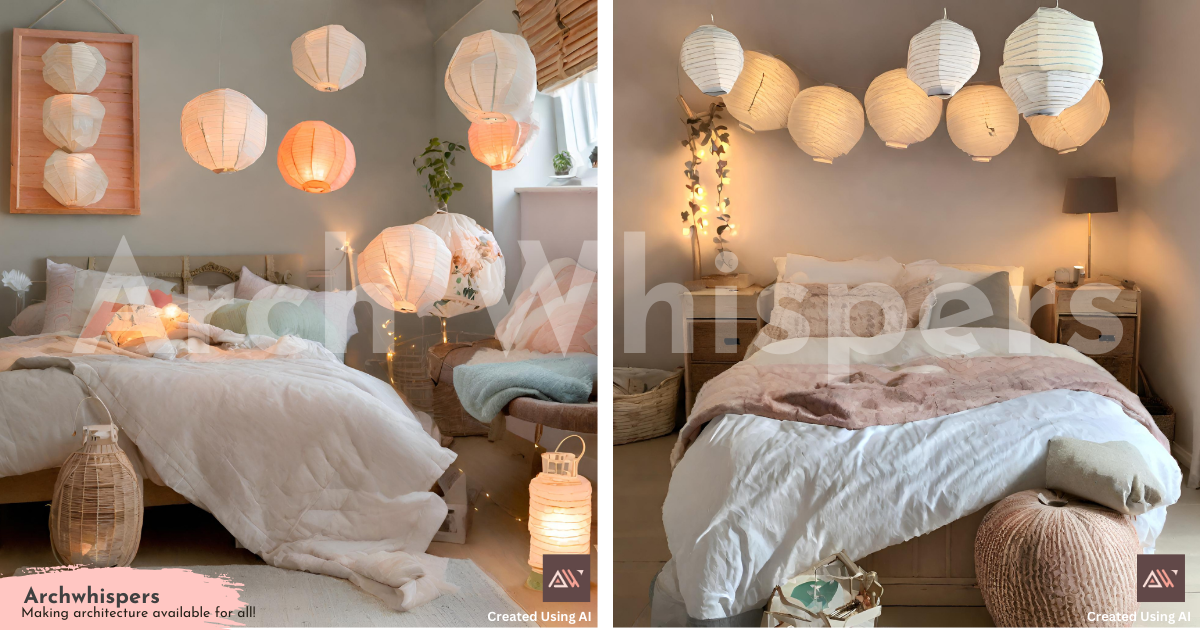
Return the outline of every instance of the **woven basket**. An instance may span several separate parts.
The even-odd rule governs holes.
[[[614,395],[613,408],[614,444],[617,445],[650,439],[671,433],[674,429],[683,370],[679,369],[654,388],[644,393],[631,395]]]
[[[441,433],[446,436],[459,437],[490,435],[490,426],[473,418],[462,406],[453,382],[453,367],[469,360],[479,348],[501,348],[499,342],[490,336],[474,334],[461,334],[457,338],[448,340],[448,345],[473,344],[452,350],[441,363],[432,357],[439,346],[445,349],[440,343],[430,347],[427,353],[427,365],[431,366],[429,376],[433,381],[433,417]]]
[[[1149,382],[1144,372],[1139,366],[1138,370],[1141,381],[1141,386],[1139,390],[1142,394],[1140,398],[1142,404],[1151,415],[1154,421],[1169,442],[1173,442],[1175,436],[1176,414],[1171,405],[1159,397]]]
[[[434,383],[429,374],[428,349],[444,342],[442,333],[438,332],[395,342],[392,351],[388,355],[389,376],[394,387],[406,400],[413,409],[434,415],[436,420]],[[450,342],[470,342],[490,337],[490,335],[453,331],[446,333],[445,339]],[[447,433],[442,429],[444,435],[454,435]]]

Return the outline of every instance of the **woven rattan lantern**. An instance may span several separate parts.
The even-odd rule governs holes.
[[[357,266],[359,281],[366,293],[380,305],[398,312],[411,313],[426,311],[437,301],[442,300],[447,290],[451,268],[451,252],[443,240],[429,228],[416,224],[386,228],[359,255]]]
[[[935,96],[929,96],[917,84],[910,80],[904,67],[883,73],[874,79],[868,88],[864,97],[866,115],[872,127],[888,147],[903,149],[910,145],[926,139],[935,131],[941,120],[942,100]]]
[[[45,163],[43,177],[43,188],[57,201],[65,207],[84,207],[98,202],[105,194],[110,180],[91,154],[87,153],[67,153],[61,150],[55,150]]]
[[[1038,142],[1063,154],[1073,152],[1088,141],[1106,122],[1110,109],[1110,103],[1102,81],[1096,81],[1081,101],[1065,110],[1057,116],[1037,116],[1025,118]]]
[[[340,25],[328,25],[307,32],[293,41],[291,48],[293,68],[296,73],[310,85],[320,91],[329,92],[341,90],[354,83],[364,75],[366,64],[366,46],[361,40]]]
[[[195,162],[216,173],[224,173],[242,170],[255,162],[264,152],[267,141],[267,115],[246,95],[228,88],[221,88],[204,93],[186,104],[181,115],[180,126],[182,141],[185,149]]]
[[[353,174],[356,164],[354,149],[348,137],[333,127],[321,121],[306,121],[298,124],[288,131],[281,143],[278,153],[278,166],[283,177],[290,186],[311,193],[325,193],[337,190],[346,184]]]
[[[555,452],[541,453],[543,470],[530,483],[529,529],[531,537],[529,564],[534,573],[540,575],[543,568],[543,556],[547,554],[589,554],[591,545],[592,489],[589,480],[578,475],[578,466],[584,452],[577,456],[571,453],[558,451],[563,442],[574,437],[583,442],[581,436],[571,435],[560,442]]]
[[[731,91],[743,67],[744,57],[739,40],[730,32],[712,25],[701,25],[684,40],[680,55],[681,65],[688,76],[703,93],[709,96],[723,96]]]
[[[497,123],[472,122],[468,131],[468,142],[472,154],[478,161],[487,165],[493,170],[507,170],[515,167],[528,152],[539,131],[539,127],[531,122],[519,122],[515,120],[505,120]]]
[[[1003,55],[1003,64],[999,70],[1002,84],[1019,111],[1025,117],[1044,115],[1056,116],[1082,99],[1099,77],[1103,63],[1101,44],[1094,24],[1063,9],[1042,7],[1029,19],[1016,28],[1006,40]]]
[[[827,85],[811,87],[801,92],[792,104],[788,120],[788,129],[795,143],[817,162],[831,164],[834,159],[849,152],[861,137],[864,129],[864,113],[859,101],[850,93],[836,87]]]
[[[516,35],[489,30],[466,37],[459,44],[448,66],[445,77],[445,88],[454,105],[471,121],[496,122],[507,120],[527,120],[532,109],[537,87],[537,69],[535,59],[525,39]]]
[[[789,108],[800,90],[799,79],[787,64],[769,54],[746,50],[742,70],[732,90],[722,99],[731,115],[739,121],[741,127],[752,132],[780,129],[787,125]]]
[[[1019,116],[1015,105],[1002,88],[990,85],[972,85],[964,88],[950,100],[946,111],[947,130],[954,144],[969,155],[975,162],[988,162],[1007,148],[1015,137],[1019,127]]]
[[[85,43],[53,43],[42,56],[43,67],[43,80],[58,92],[80,94],[90,93],[98,87],[106,72],[106,61],[98,49]]]
[[[906,75],[931,97],[950,98],[977,72],[980,58],[980,51],[975,36],[971,30],[948,19],[939,19],[910,39]]]
[[[439,211],[420,220],[416,223],[431,230],[447,245],[451,254],[451,270],[442,299],[430,304],[426,311],[419,311],[419,315],[432,315],[444,318],[478,310],[495,304],[504,296],[505,280],[505,262],[495,236],[488,230],[478,225],[474,219],[462,214]]]
[[[88,95],[68,94],[62,94],[48,98],[44,101],[42,115],[42,124],[44,136],[60,148],[73,152],[89,148],[95,144],[100,134],[105,108],[97,98]]]

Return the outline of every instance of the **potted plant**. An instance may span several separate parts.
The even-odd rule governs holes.
[[[573,163],[572,157],[568,151],[561,151],[553,157],[553,165],[556,176],[569,176]]]
[[[428,171],[428,181],[424,186],[431,199],[435,200],[439,212],[447,212],[448,202],[453,193],[463,190],[463,183],[454,182],[448,167],[456,164],[454,152],[464,150],[464,145],[452,142],[443,143],[439,138],[431,138],[427,147],[423,153],[413,159],[413,163],[419,175]],[[417,162],[424,158],[423,165]]]

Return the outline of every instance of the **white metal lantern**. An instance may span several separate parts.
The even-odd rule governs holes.
[[[293,70],[310,85],[320,91],[331,92],[343,89],[354,83],[364,75],[367,60],[365,44],[341,25],[328,25],[307,32],[294,40],[291,47]]]
[[[466,37],[459,44],[448,66],[445,77],[445,88],[452,102],[470,121],[497,122],[511,119],[528,120],[537,90],[537,71],[535,59],[525,39],[516,35],[489,30]]]
[[[495,236],[488,230],[478,225],[474,219],[462,214],[439,211],[422,219],[416,223],[431,230],[447,245],[451,254],[451,269],[443,296],[418,313],[422,316],[431,315],[445,318],[491,306],[503,298],[505,285],[505,262]]]
[[[942,99],[936,96],[928,96],[922,88],[908,78],[906,69],[900,68],[883,73],[872,81],[866,92],[864,100],[866,116],[872,127],[888,147],[903,149],[910,145],[926,139],[935,131],[940,122],[942,110]]]
[[[251,165],[262,155],[267,143],[267,115],[246,95],[228,88],[221,88],[204,93],[186,104],[181,115],[180,126],[182,141],[185,149],[195,162],[217,173],[239,171]]]
[[[850,93],[834,86],[813,86],[800,92],[791,106],[788,122],[788,129],[795,143],[817,162],[831,164],[832,160],[849,152],[861,137],[864,129],[864,113],[859,101]]]
[[[948,133],[956,146],[968,154],[975,162],[990,162],[992,158],[1005,150],[1015,137],[1019,126],[1019,116],[1015,105],[1002,88],[991,85],[972,85],[964,88],[949,101],[946,116]]]
[[[451,252],[441,238],[427,227],[416,224],[386,228],[359,255],[357,266],[359,282],[368,295],[383,307],[406,313],[416,313],[428,309],[434,302],[443,299],[450,274],[451,264]]]
[[[106,191],[109,181],[107,176],[90,153],[66,153],[60,149],[54,151],[44,164],[43,187],[56,201],[67,207],[82,207],[94,204],[102,199]]]
[[[1097,81],[1080,102],[1068,108],[1057,116],[1038,116],[1025,118],[1038,142],[1063,154],[1073,152],[1088,141],[1105,124],[1110,111],[1110,103],[1102,81]]]
[[[541,453],[543,469],[530,483],[529,529],[531,537],[529,564],[534,572],[541,573],[543,568],[543,556],[547,554],[590,554],[592,513],[591,484],[586,478],[578,475],[578,465],[583,453],[578,456],[568,452],[558,452]],[[582,438],[573,435],[564,439],[576,438],[583,442]]]
[[[930,96],[950,98],[977,72],[980,58],[980,50],[973,31],[948,19],[939,19],[910,39],[906,75]]]
[[[105,108],[97,98],[88,95],[68,94],[61,94],[46,99],[43,104],[42,123],[44,135],[58,147],[73,152],[89,148],[97,142],[105,113]]]
[[[507,170],[515,167],[527,154],[539,132],[540,128],[532,122],[521,122],[514,120],[506,120],[498,123],[472,122],[468,130],[468,142],[472,155],[479,161],[487,165],[493,170]]]
[[[1057,116],[1064,110],[1080,101],[1099,77],[1103,63],[1101,44],[1094,24],[1060,8],[1038,8],[1033,16],[1014,30],[1005,43],[1002,66],[999,71],[1002,84],[1022,116]]]
[[[98,49],[85,43],[80,42],[68,44],[53,43],[41,57],[44,64],[43,77],[47,84],[59,92],[80,94],[89,93],[96,89],[106,73],[106,61]]]
[[[730,92],[743,68],[744,56],[739,40],[731,33],[714,25],[701,25],[684,40],[680,55],[681,65],[688,76],[705,95],[712,96],[721,96]]]
[[[789,108],[800,90],[799,79],[787,64],[769,54],[746,50],[742,70],[732,90],[722,99],[731,115],[740,122],[740,126],[752,132],[780,129],[787,125]]]

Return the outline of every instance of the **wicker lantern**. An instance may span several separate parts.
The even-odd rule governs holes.
[[[788,128],[795,143],[817,162],[831,164],[834,159],[849,152],[861,137],[864,129],[864,119],[863,108],[852,94],[836,87],[827,85],[808,88],[800,93],[792,104],[788,120]]]
[[[426,310],[419,311],[419,315],[433,315],[444,318],[481,309],[495,304],[503,297],[505,285],[505,262],[495,236],[488,230],[478,225],[474,219],[462,214],[439,211],[420,220],[416,223],[433,231],[447,246],[451,254],[451,270],[442,298],[430,304]]]
[[[539,127],[531,122],[519,122],[514,119],[495,123],[479,122],[472,122],[468,131],[468,142],[472,154],[478,161],[487,165],[493,170],[499,171],[514,168],[528,152],[539,131]]]
[[[354,149],[348,137],[323,121],[306,121],[298,124],[288,131],[281,143],[278,153],[278,166],[283,177],[290,186],[311,193],[325,193],[337,190],[346,184],[353,174],[356,164]]]
[[[946,115],[948,133],[956,146],[968,154],[975,162],[988,162],[1007,148],[1015,137],[1019,127],[1019,116],[1015,105],[1002,88],[990,85],[973,85],[962,89],[949,102]]]
[[[1025,118],[1038,142],[1063,154],[1073,152],[1088,141],[1106,122],[1110,109],[1110,103],[1102,81],[1096,81],[1081,101],[1065,110],[1057,116],[1038,116]]]
[[[90,153],[67,153],[61,150],[55,150],[45,163],[43,178],[43,188],[57,201],[65,207],[84,207],[98,202],[105,194],[110,180]]]
[[[90,93],[98,87],[106,72],[106,61],[98,49],[85,43],[80,42],[68,44],[53,43],[41,57],[44,64],[43,77],[46,83],[59,92],[81,94]]]
[[[1006,40],[1003,55],[1003,64],[999,70],[1002,85],[1022,115],[1026,117],[1043,115],[1056,116],[1080,101],[1098,79],[1103,63],[1102,51],[1095,25],[1063,9],[1042,7],[1029,19],[1016,28]]]
[[[58,147],[73,152],[89,148],[95,144],[100,133],[105,108],[97,98],[87,95],[61,94],[44,100],[42,115],[43,134]]]
[[[184,147],[195,162],[216,173],[224,173],[242,170],[255,162],[264,152],[267,141],[267,115],[246,95],[228,88],[221,88],[204,93],[186,104],[181,115],[180,126],[182,140]]]
[[[291,46],[293,70],[311,86],[320,91],[329,92],[341,90],[354,83],[364,75],[366,64],[366,51],[365,44],[341,25],[328,25],[307,32],[294,40]]]
[[[722,99],[731,115],[739,121],[741,127],[751,132],[780,129],[787,125],[789,108],[800,90],[799,79],[787,64],[769,54],[746,50],[742,70],[732,90]]]
[[[368,295],[383,307],[406,313],[415,313],[428,310],[434,302],[444,298],[449,280],[451,267],[451,252],[441,238],[427,227],[416,224],[386,228],[359,255],[357,266],[359,281]]]
[[[737,38],[730,32],[712,25],[701,25],[684,40],[680,55],[681,65],[688,76],[705,95],[712,96],[722,96],[730,92],[743,68],[744,58],[743,51]]]
[[[532,109],[537,87],[537,69],[535,59],[525,39],[516,35],[489,30],[466,37],[459,44],[448,66],[445,77],[445,88],[454,105],[472,122],[498,122],[506,120],[527,120]]]
[[[942,100],[936,96],[929,96],[915,83],[909,79],[905,69],[901,68],[886,72],[875,78],[868,88],[864,98],[866,115],[872,127],[888,147],[902,149],[927,138],[935,131],[941,120]]]
[[[578,465],[583,453],[578,456],[568,452],[559,452],[561,441],[555,452],[541,453],[543,469],[530,483],[529,529],[531,537],[529,564],[532,570],[531,585],[542,572],[544,554],[589,554],[591,545],[592,489],[589,480],[578,475]],[[583,441],[579,435],[565,437],[563,442],[573,437]]]
[[[953,96],[977,71],[980,58],[980,51],[975,36],[971,30],[948,19],[941,19],[934,22],[911,39],[908,51],[907,76],[928,95],[946,98]]]

